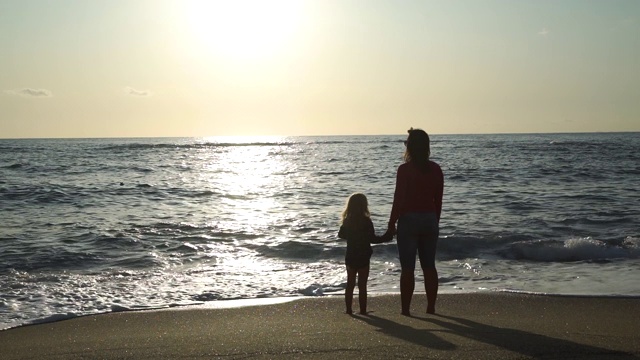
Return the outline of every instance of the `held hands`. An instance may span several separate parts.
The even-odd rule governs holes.
[[[383,242],[388,242],[392,241],[395,234],[395,228],[388,228],[386,232],[382,235]]]

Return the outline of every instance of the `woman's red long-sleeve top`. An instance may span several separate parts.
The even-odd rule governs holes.
[[[424,172],[419,169],[417,165],[410,161],[399,166],[397,171],[396,184],[392,209],[389,222],[390,226],[395,225],[399,217],[406,213],[415,212],[436,212],[439,222],[442,209],[442,204],[444,185],[444,176],[439,164],[429,160],[428,171]]]

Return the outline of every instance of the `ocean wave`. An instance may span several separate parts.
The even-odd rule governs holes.
[[[640,295],[628,295],[608,294],[604,295],[600,294],[599,295],[583,294],[561,294],[529,291],[509,289],[496,289],[492,291],[499,292],[517,294],[531,295],[553,297],[583,298],[605,298],[628,299],[640,299]]]
[[[532,236],[522,234],[498,235],[485,236],[472,234],[452,234],[444,235],[443,233],[438,241],[438,256],[442,259],[454,259],[472,257],[480,257],[484,254],[491,254],[496,250],[514,243],[525,242],[533,240]]]
[[[336,293],[344,291],[346,287],[346,282],[338,286],[331,284],[323,284],[315,283],[303,288],[298,290],[297,293],[306,296],[323,296],[329,293]]]
[[[28,165],[25,163],[15,163],[13,164],[4,166],[0,167],[0,168],[9,169],[18,169]]]
[[[304,260],[305,262],[322,259],[326,258],[322,253],[325,246],[324,244],[315,242],[291,241],[284,242],[281,242],[274,245],[257,244],[247,244],[243,247],[257,252],[262,255],[269,258],[274,258],[294,260],[297,259]]]
[[[4,255],[3,260],[0,266],[0,270],[10,270],[30,272],[35,271],[53,271],[58,270],[67,271],[74,271],[90,269],[105,264],[105,257],[96,253],[85,251],[75,251],[61,247],[45,246],[31,249]]]
[[[635,259],[640,256],[640,252],[638,246],[638,242],[631,239],[619,245],[611,244],[588,237],[586,238],[573,238],[562,241],[560,240],[543,240],[518,242],[511,244],[505,249],[498,251],[499,254],[506,258],[518,260],[525,260],[541,262],[565,262],[588,261],[610,261],[616,259]]]
[[[46,183],[41,185],[27,185],[7,187],[0,188],[0,200],[7,202],[18,202],[42,204],[68,204],[78,202],[83,198],[89,197],[95,195],[95,189],[82,187],[73,185],[55,185]]]
[[[152,224],[146,225],[133,225],[132,230],[137,233],[146,234],[156,234],[160,232],[171,234],[181,234],[185,232],[194,232],[216,230],[217,228],[216,226],[200,225],[184,222],[157,222]]]
[[[203,149],[216,148],[239,147],[251,147],[274,146],[291,146],[297,143],[292,142],[255,142],[241,143],[207,142],[205,143],[128,143],[105,146],[101,149],[110,151],[115,150],[152,150],[175,149]]]
[[[174,261],[169,261],[160,256],[152,252],[150,253],[126,254],[120,254],[117,256],[112,256],[106,264],[102,266],[106,268],[112,268],[132,270],[138,270],[159,269],[170,264],[181,264],[181,261],[177,259],[171,259]]]

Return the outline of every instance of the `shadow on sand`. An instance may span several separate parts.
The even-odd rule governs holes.
[[[437,328],[427,329],[416,328],[372,315],[366,316],[357,316],[358,319],[375,327],[384,334],[427,348],[437,350],[455,350],[461,347],[435,334],[454,334],[475,341],[487,344],[528,357],[538,358],[567,359],[638,359],[632,354],[579,343],[516,329],[498,327],[480,323],[466,319],[451,316],[437,315],[428,318],[416,317],[411,317],[411,319],[428,322],[437,326]]]
[[[369,314],[366,316],[355,316],[356,318],[365,322],[372,326],[377,327],[379,332],[414,344],[432,349],[447,350],[455,350],[456,346],[452,343],[443,339],[435,334],[436,331],[425,329],[417,329],[407,325],[400,324],[396,322]]]
[[[433,317],[418,319],[440,326],[447,331],[466,338],[491,345],[526,356],[537,358],[560,358],[565,359],[572,358],[576,359],[580,358],[627,359],[637,359],[633,354],[613,350],[579,343],[569,340],[551,337],[521,330],[493,326],[457,317],[442,315],[437,315]]]
[[[516,329],[498,327],[452,316],[442,315],[437,315],[433,317],[419,319],[439,326],[451,332],[464,337],[528,356],[539,358],[549,356],[566,359],[573,358],[597,358],[636,359],[635,355],[600,347],[582,344],[569,340],[561,339]]]

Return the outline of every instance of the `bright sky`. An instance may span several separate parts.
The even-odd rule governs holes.
[[[211,0],[0,0],[0,138],[264,135],[403,134],[409,126],[422,128],[431,133],[478,133],[640,131],[640,0],[513,1],[322,0]]]

